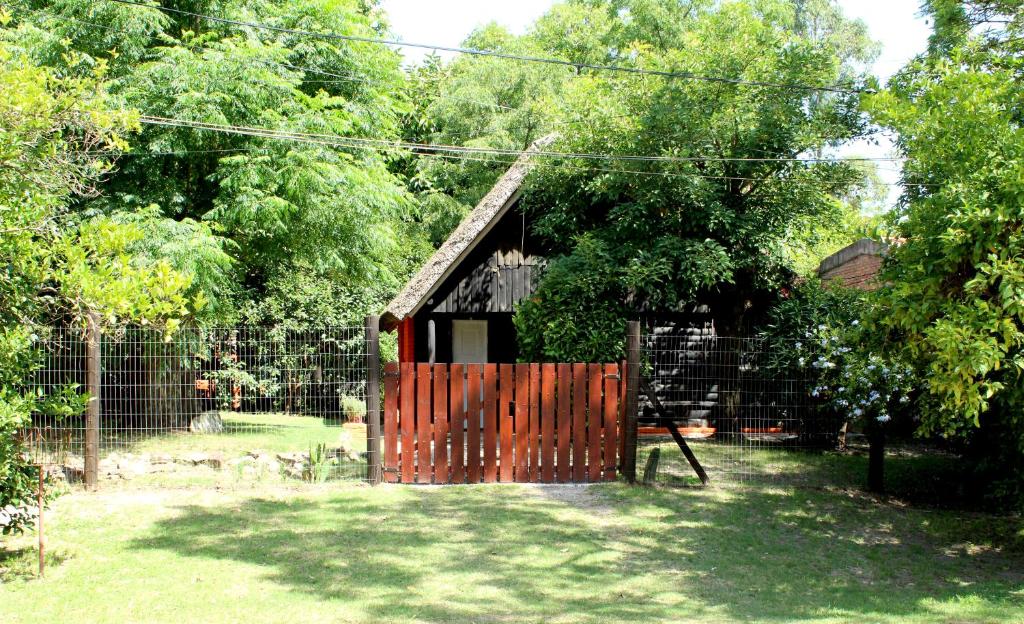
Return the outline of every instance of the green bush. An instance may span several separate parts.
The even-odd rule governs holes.
[[[551,260],[533,296],[519,305],[514,318],[522,361],[573,361],[588,362],[615,361],[623,357],[627,315],[616,276],[620,272],[603,242],[591,237],[583,237],[572,254]]]
[[[342,410],[346,422],[355,423],[360,423],[365,422],[366,412],[365,402],[361,399],[355,397],[344,395],[341,399]]]

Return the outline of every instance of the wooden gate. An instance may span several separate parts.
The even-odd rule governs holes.
[[[578,483],[615,480],[619,457],[625,392],[624,366],[613,364],[465,364],[389,363],[385,366],[384,421],[384,478],[387,482],[444,484],[509,482]]]

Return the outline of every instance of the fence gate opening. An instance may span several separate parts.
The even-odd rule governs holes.
[[[620,364],[464,364],[388,363],[384,369],[384,480],[389,482],[442,484],[494,482],[579,483],[615,480],[621,450],[626,380]]]

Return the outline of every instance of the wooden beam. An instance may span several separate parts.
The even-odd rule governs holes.
[[[101,332],[99,315],[91,311],[87,316],[86,351],[87,360],[86,371],[86,389],[89,395],[86,411],[86,418],[84,472],[85,486],[90,489],[96,489],[98,481],[98,468],[101,392]]]
[[[683,437],[678,430],[678,426],[675,421],[666,411],[646,380],[640,382],[645,394],[652,403],[662,420],[667,423],[668,430],[700,480],[702,484],[707,485],[709,481],[708,475],[703,468]]]
[[[626,391],[624,411],[622,454],[621,461],[622,471],[628,482],[632,484],[636,482],[636,459],[639,405],[640,357],[640,325],[638,321],[629,321],[627,328],[627,338],[626,381]]]
[[[372,485],[380,484],[382,475],[380,446],[381,438],[380,389],[379,336],[379,316],[367,316],[365,320],[365,331],[367,382],[365,399],[367,426],[367,480]]]

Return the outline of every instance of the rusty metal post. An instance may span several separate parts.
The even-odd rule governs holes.
[[[640,323],[636,321],[629,321],[627,328],[627,347],[626,372],[627,378],[624,420],[624,439],[622,463],[624,474],[628,482],[632,484],[636,482],[636,468],[639,403],[638,395],[640,376]]]
[[[98,465],[101,398],[100,394],[101,378],[101,339],[100,320],[98,314],[90,312],[87,317],[86,346],[86,389],[89,395],[89,399],[86,407],[84,475],[86,488],[95,489],[98,481]]]
[[[367,434],[367,480],[372,485],[380,484],[382,477],[381,454],[380,370],[379,347],[379,316],[368,316],[365,321],[366,362],[367,380],[365,402],[366,406]]]

